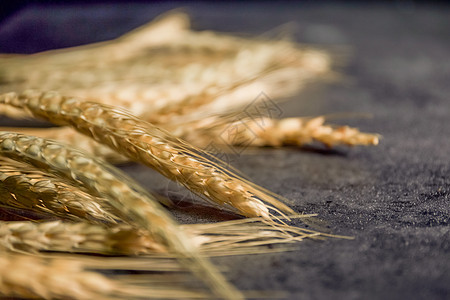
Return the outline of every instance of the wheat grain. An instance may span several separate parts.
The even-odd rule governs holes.
[[[222,205],[228,204],[244,216],[253,217],[259,216],[270,219],[271,211],[276,211],[275,207],[287,213],[293,213],[292,209],[279,201],[270,193],[242,179],[238,176],[201,155],[204,152],[177,139],[168,133],[121,110],[95,103],[86,102],[73,98],[66,98],[55,92],[41,93],[37,91],[27,91],[20,95],[13,93],[0,95],[0,102],[28,109],[36,116],[43,118],[59,125],[71,125],[80,132],[92,137],[96,140],[107,145],[134,160],[138,160],[156,170],[168,178],[178,182],[199,195]]]
[[[172,252],[196,274],[210,286],[217,295],[226,298],[242,298],[241,294],[230,285],[226,281],[221,274],[217,272],[209,262],[199,256],[196,249],[182,232],[178,225],[165,211],[151,195],[130,178],[118,170],[94,158],[86,153],[49,140],[12,133],[0,133],[0,154],[16,160],[23,161],[50,172],[54,172],[73,180],[84,186],[92,193],[107,198],[112,206],[148,231],[157,241],[166,246]]]

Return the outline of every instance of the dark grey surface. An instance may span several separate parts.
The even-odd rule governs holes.
[[[354,241],[332,239],[322,242],[307,241],[299,245],[299,250],[294,252],[246,257],[219,258],[214,261],[229,268],[229,279],[241,289],[286,290],[290,299],[450,299],[449,174],[450,128],[448,119],[450,111],[450,7],[376,6],[275,4],[254,2],[250,4],[185,4],[194,19],[194,28],[251,34],[261,34],[287,22],[295,21],[294,34],[298,41],[330,46],[345,45],[350,51],[347,67],[340,69],[351,79],[346,83],[337,83],[313,90],[281,106],[285,116],[330,114],[338,112],[371,113],[372,119],[352,119],[335,121],[356,126],[363,130],[383,134],[381,145],[373,148],[339,148],[334,151],[300,151],[296,149],[275,149],[238,157],[234,164],[257,183],[292,200],[296,210],[317,213],[329,223],[334,233],[356,236]],[[0,51],[28,53],[51,48],[75,45],[112,38],[150,20],[163,11],[178,6],[174,4],[32,7],[23,10],[0,25]],[[167,182],[143,166],[130,165],[122,167],[147,187],[167,191]],[[184,222],[227,219],[227,214],[221,215],[206,208],[188,206],[176,215]],[[192,218],[185,212],[197,212]]]

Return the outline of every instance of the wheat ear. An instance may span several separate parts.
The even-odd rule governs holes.
[[[26,91],[19,96],[15,93],[4,94],[0,96],[0,102],[29,110],[36,116],[42,118],[59,125],[70,125],[82,133],[92,137],[99,142],[103,143],[134,160],[139,161],[156,170],[168,178],[178,182],[199,195],[222,205],[228,204],[244,216],[251,217],[259,216],[270,219],[271,211],[278,209],[293,215],[292,209],[277,200],[273,194],[244,180],[222,166],[204,157],[204,152],[174,137],[168,133],[119,109],[95,103],[85,102],[75,98],[67,98],[55,92]]]
[[[46,173],[43,173],[34,167],[0,156],[0,203],[7,207],[13,207],[32,210],[37,212],[50,213],[64,219],[77,220],[87,220],[91,222],[105,224],[115,224],[119,220],[123,218],[120,213],[105,205],[105,199],[93,196],[78,187],[73,186],[72,182],[68,181],[63,178]]]
[[[46,251],[85,252],[103,254],[122,254],[133,255],[145,253],[151,253],[166,252],[166,248],[143,231],[128,225],[119,225],[108,228],[103,226],[89,224],[84,222],[72,223],[68,223],[59,221],[41,222],[4,222],[0,221],[0,246],[6,250],[31,252]]]
[[[92,139],[78,132],[70,127],[63,127],[39,128],[33,127],[0,127],[0,131],[12,132],[39,137],[47,139],[51,139],[63,142],[73,147],[82,149],[90,153],[94,156],[114,164],[120,164],[129,161],[129,159],[113,150],[109,147],[99,143]]]
[[[351,146],[362,145],[377,145],[379,140],[379,135],[370,133],[364,133],[355,128],[344,126],[338,127],[324,124],[326,117],[302,118],[295,118],[275,119],[267,117],[244,118],[235,120],[230,122],[228,117],[215,116],[199,121],[195,121],[185,124],[178,124],[171,130],[176,134],[182,138],[194,143],[200,147],[204,147],[212,142],[219,145],[224,144],[235,146],[268,146],[277,147],[285,145],[290,145],[301,146],[317,141],[331,147],[342,144]]]
[[[118,225],[107,227],[82,222],[76,223],[70,223],[58,221],[36,222],[25,221],[21,222],[0,222],[0,250],[35,252],[44,251],[85,252],[91,253],[113,255],[130,255],[164,253],[168,254],[164,246],[143,230],[138,230],[129,225]],[[243,219],[209,224],[196,224],[182,225],[181,227],[190,237],[201,253],[208,256],[225,255],[248,254],[266,250],[266,245],[283,244],[292,244],[308,238],[319,239],[326,237],[327,235],[311,230],[289,226],[282,226],[276,227],[266,224],[259,219]],[[306,219],[309,215],[302,215]]]
[[[62,298],[67,299],[85,300],[92,299],[154,299],[195,299],[211,297],[204,292],[191,290],[185,287],[165,284],[169,280],[160,277],[155,277],[156,281],[152,282],[152,276],[146,276],[147,282],[145,286],[133,283],[133,278],[110,278],[90,270],[98,265],[103,269],[112,270],[117,263],[111,263],[100,258],[90,259],[72,259],[75,257],[49,257],[43,258],[32,256],[0,252],[0,296],[28,298],[58,299]],[[168,269],[157,262],[153,267],[153,260],[146,259],[145,269],[159,271]]]
[[[217,295],[226,298],[242,298],[241,294],[230,285],[225,279],[207,260],[200,257],[195,247],[180,229],[178,225],[153,197],[149,194],[133,180],[119,170],[96,159],[84,152],[71,148],[59,143],[39,138],[12,133],[0,133],[0,154],[16,160],[23,161],[50,172],[54,172],[82,185],[92,193],[108,199],[111,205],[149,232],[159,242],[164,245],[195,273],[210,286]]]

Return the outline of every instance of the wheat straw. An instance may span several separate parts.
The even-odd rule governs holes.
[[[55,142],[39,138],[12,133],[1,133],[0,138],[0,153],[4,156],[29,163],[37,167],[51,172],[55,172],[85,186],[90,192],[108,199],[111,205],[148,231],[157,241],[166,246],[184,263],[203,280],[208,284],[217,295],[226,298],[241,298],[241,294],[228,284],[221,274],[217,272],[210,263],[198,255],[195,248],[176,223],[163,209],[154,198],[130,178],[118,170],[92,157],[88,154]]]

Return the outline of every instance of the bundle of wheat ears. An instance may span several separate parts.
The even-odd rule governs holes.
[[[222,151],[235,147],[249,147],[294,145],[299,146],[318,141],[329,147],[337,145],[377,145],[379,135],[363,133],[354,128],[326,125],[324,117],[275,119],[269,114],[252,112],[247,109],[261,92],[270,96],[270,103],[296,94],[308,83],[333,76],[331,55],[327,51],[299,45],[286,40],[248,39],[210,32],[190,31],[187,15],[180,13],[170,13],[151,23],[111,41],[91,45],[27,55],[0,55],[0,112],[11,118],[37,118],[51,122],[58,127],[34,128],[3,127],[0,131],[0,199],[2,220],[0,224],[0,295],[4,296],[87,299],[132,298],[210,298],[241,299],[252,295],[236,289],[208,260],[208,256],[239,254],[246,255],[270,251],[268,244],[281,244],[277,251],[289,250],[291,245],[304,239],[322,239],[333,235],[286,224],[290,218],[312,219],[313,215],[297,214],[277,195],[245,179],[223,161],[212,155],[211,146]],[[170,201],[147,190],[110,163],[137,161],[178,183],[218,208],[228,210],[245,218],[209,224],[179,225],[161,202]],[[235,134],[223,135],[230,127]]]

